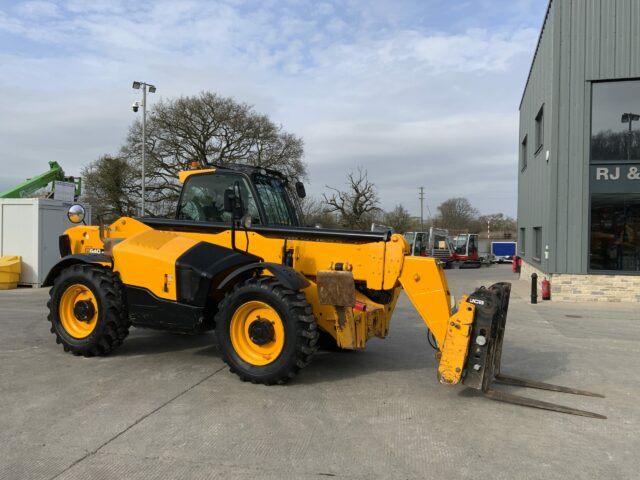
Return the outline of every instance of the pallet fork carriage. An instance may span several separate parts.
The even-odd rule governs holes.
[[[531,388],[587,396],[604,398],[603,395],[582,390],[501,374],[501,358],[511,285],[507,283],[499,283],[493,285],[489,290],[494,292],[494,299],[500,303],[497,312],[491,322],[482,314],[477,315],[474,330],[481,335],[485,332],[490,332],[486,345],[478,345],[478,336],[476,336],[476,345],[471,348],[471,353],[467,361],[467,368],[468,374],[462,383],[471,388],[481,389],[485,396],[495,400],[525,406],[576,415],[602,419],[607,419],[602,415],[557,404],[512,394],[495,389],[494,385],[499,384]],[[486,301],[486,295],[482,295],[481,301]]]
[[[499,370],[510,291],[507,282],[479,289],[454,304],[443,269],[434,258],[409,256],[409,246],[403,237],[386,232],[345,231],[300,227],[293,191],[303,197],[305,189],[297,182],[294,188],[277,172],[241,166],[215,167],[184,172],[179,176],[183,186],[175,218],[120,218],[107,227],[79,226],[69,229],[60,239],[61,260],[50,272],[44,284],[51,285],[49,316],[52,331],[67,352],[88,356],[106,354],[121,344],[132,326],[194,333],[214,328],[224,361],[242,380],[266,384],[284,384],[309,363],[321,339],[343,349],[363,349],[370,337],[386,337],[398,296],[403,289],[437,342],[438,378],[442,384],[460,384],[481,391],[491,399],[561,412],[603,418],[597,414],[505,393],[494,389],[496,382],[594,396],[587,392],[505,376]]]

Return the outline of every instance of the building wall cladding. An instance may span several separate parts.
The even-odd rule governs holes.
[[[543,271],[561,274],[588,274],[589,224],[589,189],[588,185],[591,113],[591,81],[640,77],[640,0],[553,0],[550,5],[520,108],[520,142],[525,134],[532,138],[533,124],[541,102],[545,103],[545,150],[549,149],[549,162],[542,156],[534,157],[531,151],[526,171],[519,173],[518,217],[519,227],[527,227],[527,251],[524,259]],[[543,226],[543,245],[550,247],[548,258],[537,262],[532,258],[532,229],[536,226]],[[613,279],[617,275],[598,275]],[[547,140],[548,124],[551,138]]]
[[[525,229],[525,238],[520,238],[520,229],[518,229],[518,254],[522,256],[522,247],[526,250],[524,257],[533,264],[533,227],[548,225],[551,198],[550,189],[549,166],[545,158],[545,151],[550,149],[554,139],[552,132],[552,121],[555,102],[553,100],[554,69],[553,56],[553,44],[555,25],[555,19],[553,12],[549,10],[539,41],[535,58],[530,71],[526,89],[520,107],[519,145],[520,149],[518,171],[518,226]],[[543,140],[543,149],[536,153],[535,117],[544,105]],[[522,142],[526,136],[527,140],[526,157],[526,168],[524,164]],[[543,229],[543,243],[547,242],[547,229]]]

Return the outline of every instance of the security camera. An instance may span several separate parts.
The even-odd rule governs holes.
[[[132,106],[133,112],[137,112],[140,106],[140,103],[137,101],[132,104]]]

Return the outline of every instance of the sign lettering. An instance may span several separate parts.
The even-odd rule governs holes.
[[[590,166],[590,175],[591,191],[594,193],[632,193],[640,191],[640,164],[617,164],[619,165],[601,166]]]

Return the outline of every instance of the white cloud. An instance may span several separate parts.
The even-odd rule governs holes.
[[[41,1],[27,1],[19,4],[16,8],[17,13],[22,16],[35,18],[36,17],[56,17],[60,15],[60,10],[56,3],[49,1]]]
[[[0,143],[5,146],[0,188],[10,186],[14,179],[42,171],[48,160],[57,160],[72,174],[102,153],[116,152],[133,117],[129,106],[138,94],[130,89],[132,79],[146,80],[159,86],[154,99],[212,90],[253,104],[289,130],[304,137],[312,175],[310,192],[319,193],[325,184],[341,185],[347,170],[361,164],[368,168],[370,178],[378,184],[385,208],[401,202],[416,213],[418,185],[427,187],[432,205],[452,196],[467,196],[484,211],[515,212],[515,177],[517,146],[517,107],[538,31],[531,28],[468,28],[451,32],[433,25],[423,28],[402,24],[402,16],[384,3],[372,3],[360,10],[353,5],[291,3],[284,7],[279,3],[249,4],[230,2],[188,2],[168,1],[151,3],[66,1],[58,4],[64,15],[43,17],[46,6],[32,7],[32,15],[0,11],[0,30],[40,44],[26,53],[0,52]]]

